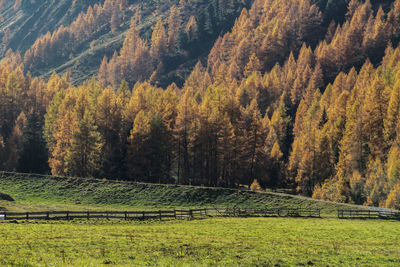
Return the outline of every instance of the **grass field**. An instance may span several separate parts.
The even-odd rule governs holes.
[[[215,218],[190,221],[136,222],[108,221],[40,222],[0,223],[0,266],[100,266],[104,265],[127,266],[281,266],[305,265],[326,266],[400,266],[400,223],[392,221],[366,220],[309,219],[277,218],[255,218],[251,219],[229,218]]]
[[[232,189],[168,185],[162,185],[92,179],[55,177],[51,176],[42,176],[12,173],[0,173],[0,191],[8,194],[14,198],[16,202],[0,201],[0,206],[8,210],[17,212],[22,211],[75,210],[128,210],[168,208],[192,208],[227,207],[260,208],[275,208],[279,207],[298,208],[314,208],[321,209],[324,216],[335,216],[338,208],[354,207],[350,205],[314,200],[309,198],[269,192],[263,193],[257,193]]]
[[[0,210],[15,211],[90,210],[131,210],[164,208],[229,207],[252,207],[256,208],[297,207],[322,209],[323,219],[289,218],[214,218],[186,221],[181,220],[161,221],[78,220],[74,221],[18,221],[0,222],[0,266],[203,266],[400,266],[400,222],[383,220],[339,220],[335,218],[337,208],[355,207],[350,205],[319,201],[303,197],[268,192],[258,193],[228,189],[167,185],[156,185],[117,181],[30,175],[0,172],[0,191],[13,197],[15,201],[0,200]]]

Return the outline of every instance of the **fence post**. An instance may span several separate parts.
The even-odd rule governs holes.
[[[70,220],[69,211],[68,212],[67,210],[66,215],[67,220]]]
[[[142,215],[142,220],[146,219],[145,218],[145,212],[143,210]]]
[[[205,215],[207,218],[208,214],[207,213],[208,209],[207,208],[203,209],[205,210]]]
[[[4,220],[7,220],[7,213],[4,213]]]
[[[191,208],[189,211],[189,214],[190,218],[193,218],[193,212]]]
[[[124,214],[125,216],[125,220],[127,220],[127,212],[126,210]]]
[[[106,212],[106,218],[108,221],[109,218],[109,214],[107,210]]]
[[[29,220],[29,212],[26,212],[26,219]]]
[[[177,215],[175,207],[174,210],[174,218],[177,219]]]
[[[162,212],[163,211],[159,210],[159,216],[160,222],[162,219]]]
[[[90,220],[90,212],[88,210],[87,215],[87,219]]]
[[[47,214],[46,219],[49,220],[50,218],[50,213],[48,211]]]

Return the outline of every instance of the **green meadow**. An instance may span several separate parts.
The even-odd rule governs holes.
[[[158,221],[140,222],[106,221],[38,222],[31,221],[12,223],[0,223],[0,266],[179,266],[343,266],[400,266],[400,223],[396,221],[281,218],[213,218],[211,219],[184,221]]]
[[[257,208],[292,207],[317,208],[321,209],[322,218],[211,218],[194,220],[138,221],[104,220],[42,221],[0,221],[0,266],[400,266],[400,222],[385,220],[340,220],[336,218],[336,208],[361,208],[363,207],[314,200],[309,198],[271,192],[258,193],[229,189],[166,185],[155,185],[118,181],[0,173],[0,191],[12,197],[16,201],[0,200],[0,209],[11,212],[69,210],[134,210],[166,208],[227,207],[252,207]]]

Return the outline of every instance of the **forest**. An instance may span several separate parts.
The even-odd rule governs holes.
[[[123,18],[130,2],[107,0],[81,13],[69,27],[61,26],[55,31],[39,37],[25,53],[9,50],[0,63],[0,170],[68,176],[91,177],[145,182],[237,188],[257,183],[263,188],[285,188],[319,199],[400,209],[400,47],[400,1],[327,1],[297,0],[211,1],[204,14],[193,12],[193,0],[180,0],[167,9],[167,16],[154,21],[150,35],[140,31],[140,13]],[[130,24],[121,48],[110,57],[105,54],[94,78],[77,85],[72,80],[70,71],[60,75],[54,72],[48,80],[31,74],[31,70],[61,57],[69,57],[69,49],[76,49],[89,33],[106,24],[115,32],[126,18]],[[176,71],[189,61],[194,63],[188,76],[177,78]]]

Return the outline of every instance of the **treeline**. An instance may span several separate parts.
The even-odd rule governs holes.
[[[46,127],[45,131],[51,154],[49,162],[53,173],[59,175],[102,176],[118,178],[129,177],[135,181],[170,183],[175,181],[179,183],[215,186],[234,186],[240,183],[249,184],[252,180],[248,177],[254,177],[262,168],[260,164],[265,160],[259,153],[269,125],[268,119],[263,120],[255,102],[250,105],[241,107],[237,98],[220,85],[213,88],[211,84],[204,84],[202,89],[198,87],[198,81],[206,79],[208,74],[198,65],[182,91],[173,85],[166,90],[154,87],[147,83],[137,83],[131,93],[124,83],[116,94],[111,88],[103,90],[94,80],[80,87],[61,91],[57,94],[46,115]],[[226,124],[231,124],[230,114],[235,117],[235,125],[227,129]],[[284,114],[276,114],[276,124],[280,121],[279,116]],[[279,156],[279,148],[276,144],[275,152]],[[241,131],[235,136],[235,130]]]
[[[314,101],[308,112],[307,116],[315,116],[307,119],[309,125],[320,123],[315,118],[324,117],[324,123],[316,130],[303,128],[293,146],[293,154],[306,152],[312,157],[316,147],[305,140],[310,138],[321,141],[325,139],[326,152],[325,169],[332,173],[331,178],[322,182],[312,182],[319,185],[314,189],[313,196],[319,198],[360,203],[371,205],[399,208],[399,169],[400,165],[399,142],[399,74],[398,76],[400,50],[389,47],[383,60],[382,65],[375,69],[368,60],[363,66],[358,75],[353,69],[347,74],[340,73],[332,85],[328,86],[323,95],[314,97]],[[299,161],[293,159],[293,163],[299,164],[296,180],[313,179],[315,171],[313,170],[311,160],[304,157]],[[308,125],[305,120],[304,125]]]
[[[243,11],[230,32],[221,37],[212,49],[206,67],[199,62],[181,88],[172,83],[165,91],[156,85],[157,78],[136,77],[143,67],[153,68],[163,60],[152,62],[159,55],[168,55],[179,43],[179,32],[170,30],[180,9],[171,10],[167,26],[160,19],[154,28],[150,44],[140,37],[133,22],[120,54],[114,57],[120,63],[113,65],[105,59],[98,77],[76,87],[71,84],[69,76],[60,77],[54,74],[47,83],[24,74],[20,56],[10,53],[0,66],[0,99],[3,103],[0,121],[2,141],[2,169],[17,170],[30,164],[21,164],[33,156],[43,164],[36,163],[29,171],[37,172],[34,166],[48,167],[54,175],[106,177],[112,179],[128,179],[134,181],[234,187],[251,184],[255,179],[264,187],[284,187],[296,189],[299,193],[322,199],[395,208],[400,206],[400,154],[399,129],[400,95],[399,66],[400,51],[398,47],[400,0],[396,0],[386,12],[379,8],[374,10],[370,2],[350,1],[343,23],[326,25],[326,17],[308,0],[293,0],[283,3],[279,0],[256,0],[250,10]],[[191,18],[193,27],[178,26],[189,37],[199,25]],[[121,81],[112,82],[106,78],[118,74]],[[143,55],[136,51],[144,51],[152,60],[144,61]],[[109,66],[120,66],[109,76]],[[123,79],[131,77],[132,87]],[[313,35],[321,31],[322,40]]]
[[[41,79],[33,78],[28,74],[24,76],[24,69],[20,55],[8,52],[6,57],[0,63],[0,165],[0,169],[5,170],[18,170],[22,172],[27,172],[46,173],[50,171],[47,161],[48,157],[46,143],[43,134],[43,119],[47,107],[51,102],[55,93],[56,88],[52,82],[47,83]]]

